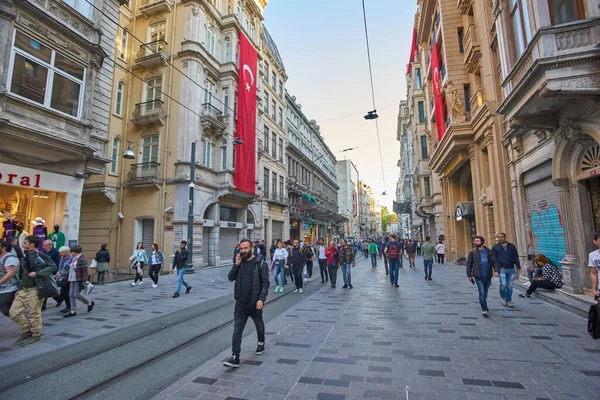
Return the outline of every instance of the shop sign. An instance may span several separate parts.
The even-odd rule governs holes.
[[[174,227],[172,225],[168,226],[170,225],[165,225],[165,226],[164,230],[170,232],[174,230]]]
[[[0,171],[0,183],[8,184],[13,185],[25,187],[40,188],[41,174],[29,175],[22,175],[15,173]]]
[[[459,205],[456,209],[456,214],[455,212],[456,219],[457,221],[461,221],[463,218],[463,212],[461,207]]]
[[[234,222],[228,222],[227,225],[229,228],[236,228],[237,226],[238,225]]]

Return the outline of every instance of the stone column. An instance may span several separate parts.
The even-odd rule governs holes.
[[[215,222],[214,227],[210,228],[209,239],[209,266],[219,266],[220,262],[219,246],[220,228],[221,224],[220,217],[220,204],[215,202],[214,214],[214,218]]]
[[[563,274],[563,289],[572,293],[583,293],[583,275],[579,261],[575,253],[575,236],[571,233],[575,231],[575,225],[573,219],[573,215],[571,193],[571,184],[569,178],[560,178],[552,181],[559,192],[561,205],[561,211],[563,224],[566,253],[565,257],[561,263]]]

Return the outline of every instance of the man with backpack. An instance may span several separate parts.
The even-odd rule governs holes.
[[[234,290],[235,307],[234,314],[234,327],[232,339],[232,356],[223,365],[227,367],[236,368],[240,367],[240,359],[241,345],[243,333],[248,317],[252,318],[256,327],[258,342],[255,354],[260,355],[264,353],[265,341],[265,327],[262,312],[270,284],[268,266],[261,254],[255,255],[252,250],[252,243],[247,239],[243,239],[240,243],[240,253],[236,256],[236,260],[228,275],[229,281],[235,281]]]
[[[300,246],[298,240],[293,240],[293,246],[290,252],[288,265],[290,265],[294,279],[293,280],[296,286],[294,293],[303,293],[303,269],[306,262],[306,257],[303,250]]]
[[[398,281],[399,268],[401,267],[402,259],[403,245],[397,241],[397,237],[395,234],[391,234],[391,239],[386,245],[384,252],[385,255],[388,259],[390,274],[390,278],[391,284],[395,286],[395,288],[399,288]]]

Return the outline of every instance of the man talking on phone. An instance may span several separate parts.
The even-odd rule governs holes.
[[[253,254],[252,243],[247,239],[243,239],[240,243],[240,251],[237,255],[233,266],[228,275],[229,281],[235,281],[234,290],[235,307],[234,314],[234,326],[232,342],[232,356],[223,365],[227,367],[236,368],[240,367],[240,357],[242,336],[248,317],[252,318],[256,327],[258,342],[255,354],[259,355],[263,354],[265,346],[265,327],[262,312],[270,284],[268,266],[261,254]]]
[[[468,279],[472,284],[476,284],[479,292],[479,300],[482,311],[482,315],[487,318],[489,315],[489,310],[487,304],[487,297],[489,288],[491,284],[491,279],[494,274],[493,269],[492,251],[484,245],[485,239],[481,236],[476,236],[474,240],[475,247],[468,254],[466,270]]]

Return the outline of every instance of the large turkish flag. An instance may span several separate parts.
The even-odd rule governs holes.
[[[436,122],[438,136],[438,140],[442,139],[445,133],[446,128],[445,125],[445,103],[441,85],[442,85],[440,68],[441,68],[439,57],[439,48],[436,42],[434,43],[434,47],[432,51],[431,58],[432,77]]]
[[[256,85],[258,77],[257,72],[257,51],[242,31],[240,33],[240,48],[238,94],[238,111],[236,127],[237,131],[237,136],[243,141],[242,145],[237,146],[236,151],[234,184],[238,190],[254,195],[255,191],[256,168]]]

